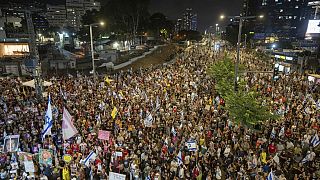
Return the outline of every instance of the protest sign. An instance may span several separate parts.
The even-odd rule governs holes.
[[[53,159],[52,153],[53,155],[52,150],[44,149],[40,149],[39,156],[39,163],[42,164],[48,165],[52,165],[52,157]]]
[[[110,135],[110,131],[99,130],[98,137],[99,139],[104,140],[109,140]]]
[[[11,136],[6,136],[4,140],[4,152],[16,152],[18,150],[19,142],[19,135],[9,135]]]
[[[26,172],[35,172],[35,170],[34,165],[32,161],[24,161],[24,167]]]
[[[67,164],[68,163],[72,161],[72,156],[68,154],[64,154],[66,155],[63,155],[63,162],[64,160]]]
[[[109,175],[109,180],[125,180],[126,179],[126,175],[121,174],[112,172],[110,172]]]

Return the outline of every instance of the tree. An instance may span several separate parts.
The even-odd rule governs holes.
[[[94,9],[90,11],[89,10],[82,16],[81,23],[84,25],[88,25],[96,23],[99,23],[100,21],[104,21],[105,18],[103,16],[100,11]],[[78,33],[79,39],[83,41],[90,41],[89,31],[89,27],[87,26],[85,26],[79,29],[81,30]],[[105,29],[101,27],[96,27],[98,28],[92,27],[94,28],[93,39],[96,39],[103,34]]]
[[[164,14],[160,13],[155,13],[149,17],[149,23],[148,27],[153,34],[153,35],[159,37],[161,34],[164,38],[168,38],[169,34],[172,34],[174,25],[172,21],[168,20],[166,16]]]
[[[215,87],[221,97],[225,99],[226,108],[235,121],[240,123],[249,127],[253,127],[257,123],[265,121],[269,119],[274,119],[278,117],[270,113],[270,108],[266,106],[262,106],[263,96],[258,92],[251,91],[247,92],[245,89],[245,83],[244,79],[240,74],[240,79],[238,83],[239,84],[239,88],[238,92],[234,92],[234,62],[229,58],[227,57],[219,61],[218,61],[209,68],[208,72],[214,79],[216,84]],[[244,69],[241,64],[239,67],[240,73]]]
[[[127,34],[134,38],[136,35],[139,29],[141,29],[141,22],[147,20],[149,16],[148,10],[149,0],[111,0],[106,3],[106,5],[101,8],[102,15],[107,18],[107,23],[110,28],[115,32],[119,34]]]

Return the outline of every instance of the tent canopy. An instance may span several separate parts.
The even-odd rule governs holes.
[[[30,80],[32,81],[28,81],[21,84],[24,86],[26,86],[30,87],[35,88],[35,81],[34,80]],[[52,85],[52,83],[47,81],[43,81],[43,86],[47,87]]]

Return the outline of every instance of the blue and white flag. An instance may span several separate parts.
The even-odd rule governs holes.
[[[94,161],[96,158],[96,152],[95,154],[92,150],[87,157],[83,160],[81,160],[81,163],[87,166],[91,165],[90,164],[90,161]]]
[[[318,101],[316,103],[316,109],[319,110],[320,108],[320,99],[318,99]]]
[[[166,136],[164,143],[164,145],[168,146],[168,138]]]
[[[51,101],[50,94],[48,100],[48,105],[45,117],[45,121],[44,128],[42,132],[42,139],[43,141],[46,135],[51,135],[51,129],[53,125],[53,119],[51,105]]]
[[[197,151],[197,143],[196,142],[191,140],[191,141],[186,142],[186,145],[189,151]]]
[[[267,177],[267,180],[275,180],[274,173],[273,175],[272,169],[271,171]]]
[[[279,133],[279,137],[282,137],[283,136],[285,132],[285,128],[283,127],[282,127]]]
[[[147,112],[147,115],[145,119],[144,124],[146,127],[152,127],[153,119],[153,118],[150,112]]]
[[[177,160],[178,164],[179,165],[183,164],[181,151],[180,150],[177,156]]]
[[[276,136],[276,132],[274,128],[274,126],[270,135],[270,136],[273,140]]]
[[[67,100],[67,98],[66,94],[62,89],[60,85],[60,93],[64,100]]]
[[[173,125],[171,131],[173,135],[173,136],[177,136],[177,131],[176,133],[175,129]]]
[[[160,103],[159,96],[157,96],[156,101],[156,110],[159,110],[161,105]]]
[[[147,177],[146,175],[146,180],[151,180],[151,178],[149,174]]]
[[[318,134],[315,134],[311,140],[311,143],[313,146],[314,147],[318,146],[320,144],[320,140],[318,136]]]

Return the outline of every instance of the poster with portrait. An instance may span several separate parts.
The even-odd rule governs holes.
[[[53,154],[52,150],[44,149],[40,149],[39,156],[39,163],[42,164],[48,165],[52,165]]]
[[[33,158],[33,154],[25,152],[19,152],[17,153],[19,158],[19,162],[22,163],[25,161],[31,161],[32,163]]]
[[[7,152],[16,152],[18,150],[19,144],[19,135],[8,135],[10,136],[6,136],[4,140],[4,150],[2,151]]]

